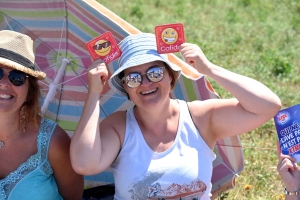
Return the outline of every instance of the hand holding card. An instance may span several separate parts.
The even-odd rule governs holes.
[[[300,104],[293,106],[282,110],[278,112],[274,119],[275,124],[277,131],[281,149],[283,154],[292,156],[293,157],[298,161],[296,162],[300,162]]]
[[[157,51],[161,54],[175,52],[179,52],[180,48],[180,45],[185,42],[185,39],[183,26],[180,22],[175,24],[169,24],[157,26],[155,27],[155,31],[157,47]]]
[[[107,32],[103,34],[86,43],[86,47],[94,60],[99,59],[103,60],[107,65],[109,63],[121,56],[121,51],[111,32]]]

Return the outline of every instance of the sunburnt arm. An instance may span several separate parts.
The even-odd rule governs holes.
[[[87,98],[83,110],[82,115],[72,137],[70,150],[71,160],[72,166],[76,172],[80,174],[87,175],[94,174],[98,172],[97,166],[99,166],[101,157],[101,142],[99,129],[100,117],[100,111],[99,107],[100,103],[100,94],[102,93],[104,85],[108,75],[107,69],[104,63],[98,62],[94,62],[88,74],[89,84],[89,88]]]
[[[72,166],[76,172],[80,174],[85,175],[95,174],[97,171],[96,166],[99,166],[100,161],[101,149],[101,142],[100,137],[99,126],[100,118],[99,120],[100,110],[99,105],[100,101],[97,95],[91,95],[89,94],[86,100],[83,111],[82,115],[77,126],[75,130],[71,141],[70,152]]]

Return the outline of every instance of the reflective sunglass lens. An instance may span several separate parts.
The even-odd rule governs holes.
[[[148,70],[147,75],[148,79],[153,82],[158,82],[162,80],[163,76],[163,68],[155,67],[157,68],[150,68],[152,69]]]
[[[2,70],[0,67],[0,80],[3,78],[4,74],[3,68]]]
[[[24,73],[19,71],[13,70],[15,71],[11,71],[9,74],[9,76],[8,76],[11,83],[16,86],[20,86],[24,84],[26,81],[26,76],[28,76]]]
[[[148,80],[152,82],[158,82],[162,80],[163,78],[164,67],[152,67],[147,71],[146,75]],[[142,76],[146,74],[144,74],[134,73],[129,73],[124,79],[123,77],[123,81],[125,79],[126,84],[131,88],[135,88],[139,86],[142,82]]]
[[[101,44],[97,44],[93,46],[93,49],[96,50],[101,50],[102,48],[106,48],[111,45],[109,41],[105,42]]]
[[[132,74],[128,74],[125,79],[125,81],[128,86],[128,87],[133,88],[137,87],[141,84],[142,80],[141,75],[137,73],[130,73]]]

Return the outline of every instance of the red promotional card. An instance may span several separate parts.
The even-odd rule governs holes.
[[[121,56],[121,51],[111,32],[105,32],[105,33],[95,38],[87,43],[86,42],[86,47],[90,53],[93,59],[95,60],[100,58],[101,59],[107,64],[111,62]]]
[[[175,52],[179,52],[180,48],[180,45],[185,42],[185,40],[183,24],[179,23],[175,23],[177,24],[169,24],[157,26],[155,27],[155,31],[157,47],[157,51],[161,54]]]

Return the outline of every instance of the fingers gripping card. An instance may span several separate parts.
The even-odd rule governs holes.
[[[274,119],[275,124],[280,144],[281,149],[283,154],[292,156],[293,157],[298,161],[296,162],[300,162],[300,104],[293,106],[282,110],[278,112]]]
[[[180,48],[180,45],[185,42],[184,29],[182,24],[181,23],[178,23],[174,24],[169,24],[157,26],[155,27],[155,31],[157,47],[157,51],[161,54],[175,52],[179,52]]]
[[[86,43],[86,47],[94,60],[101,59],[107,64],[111,62],[121,56],[121,51],[111,32],[107,32],[103,34]]]

